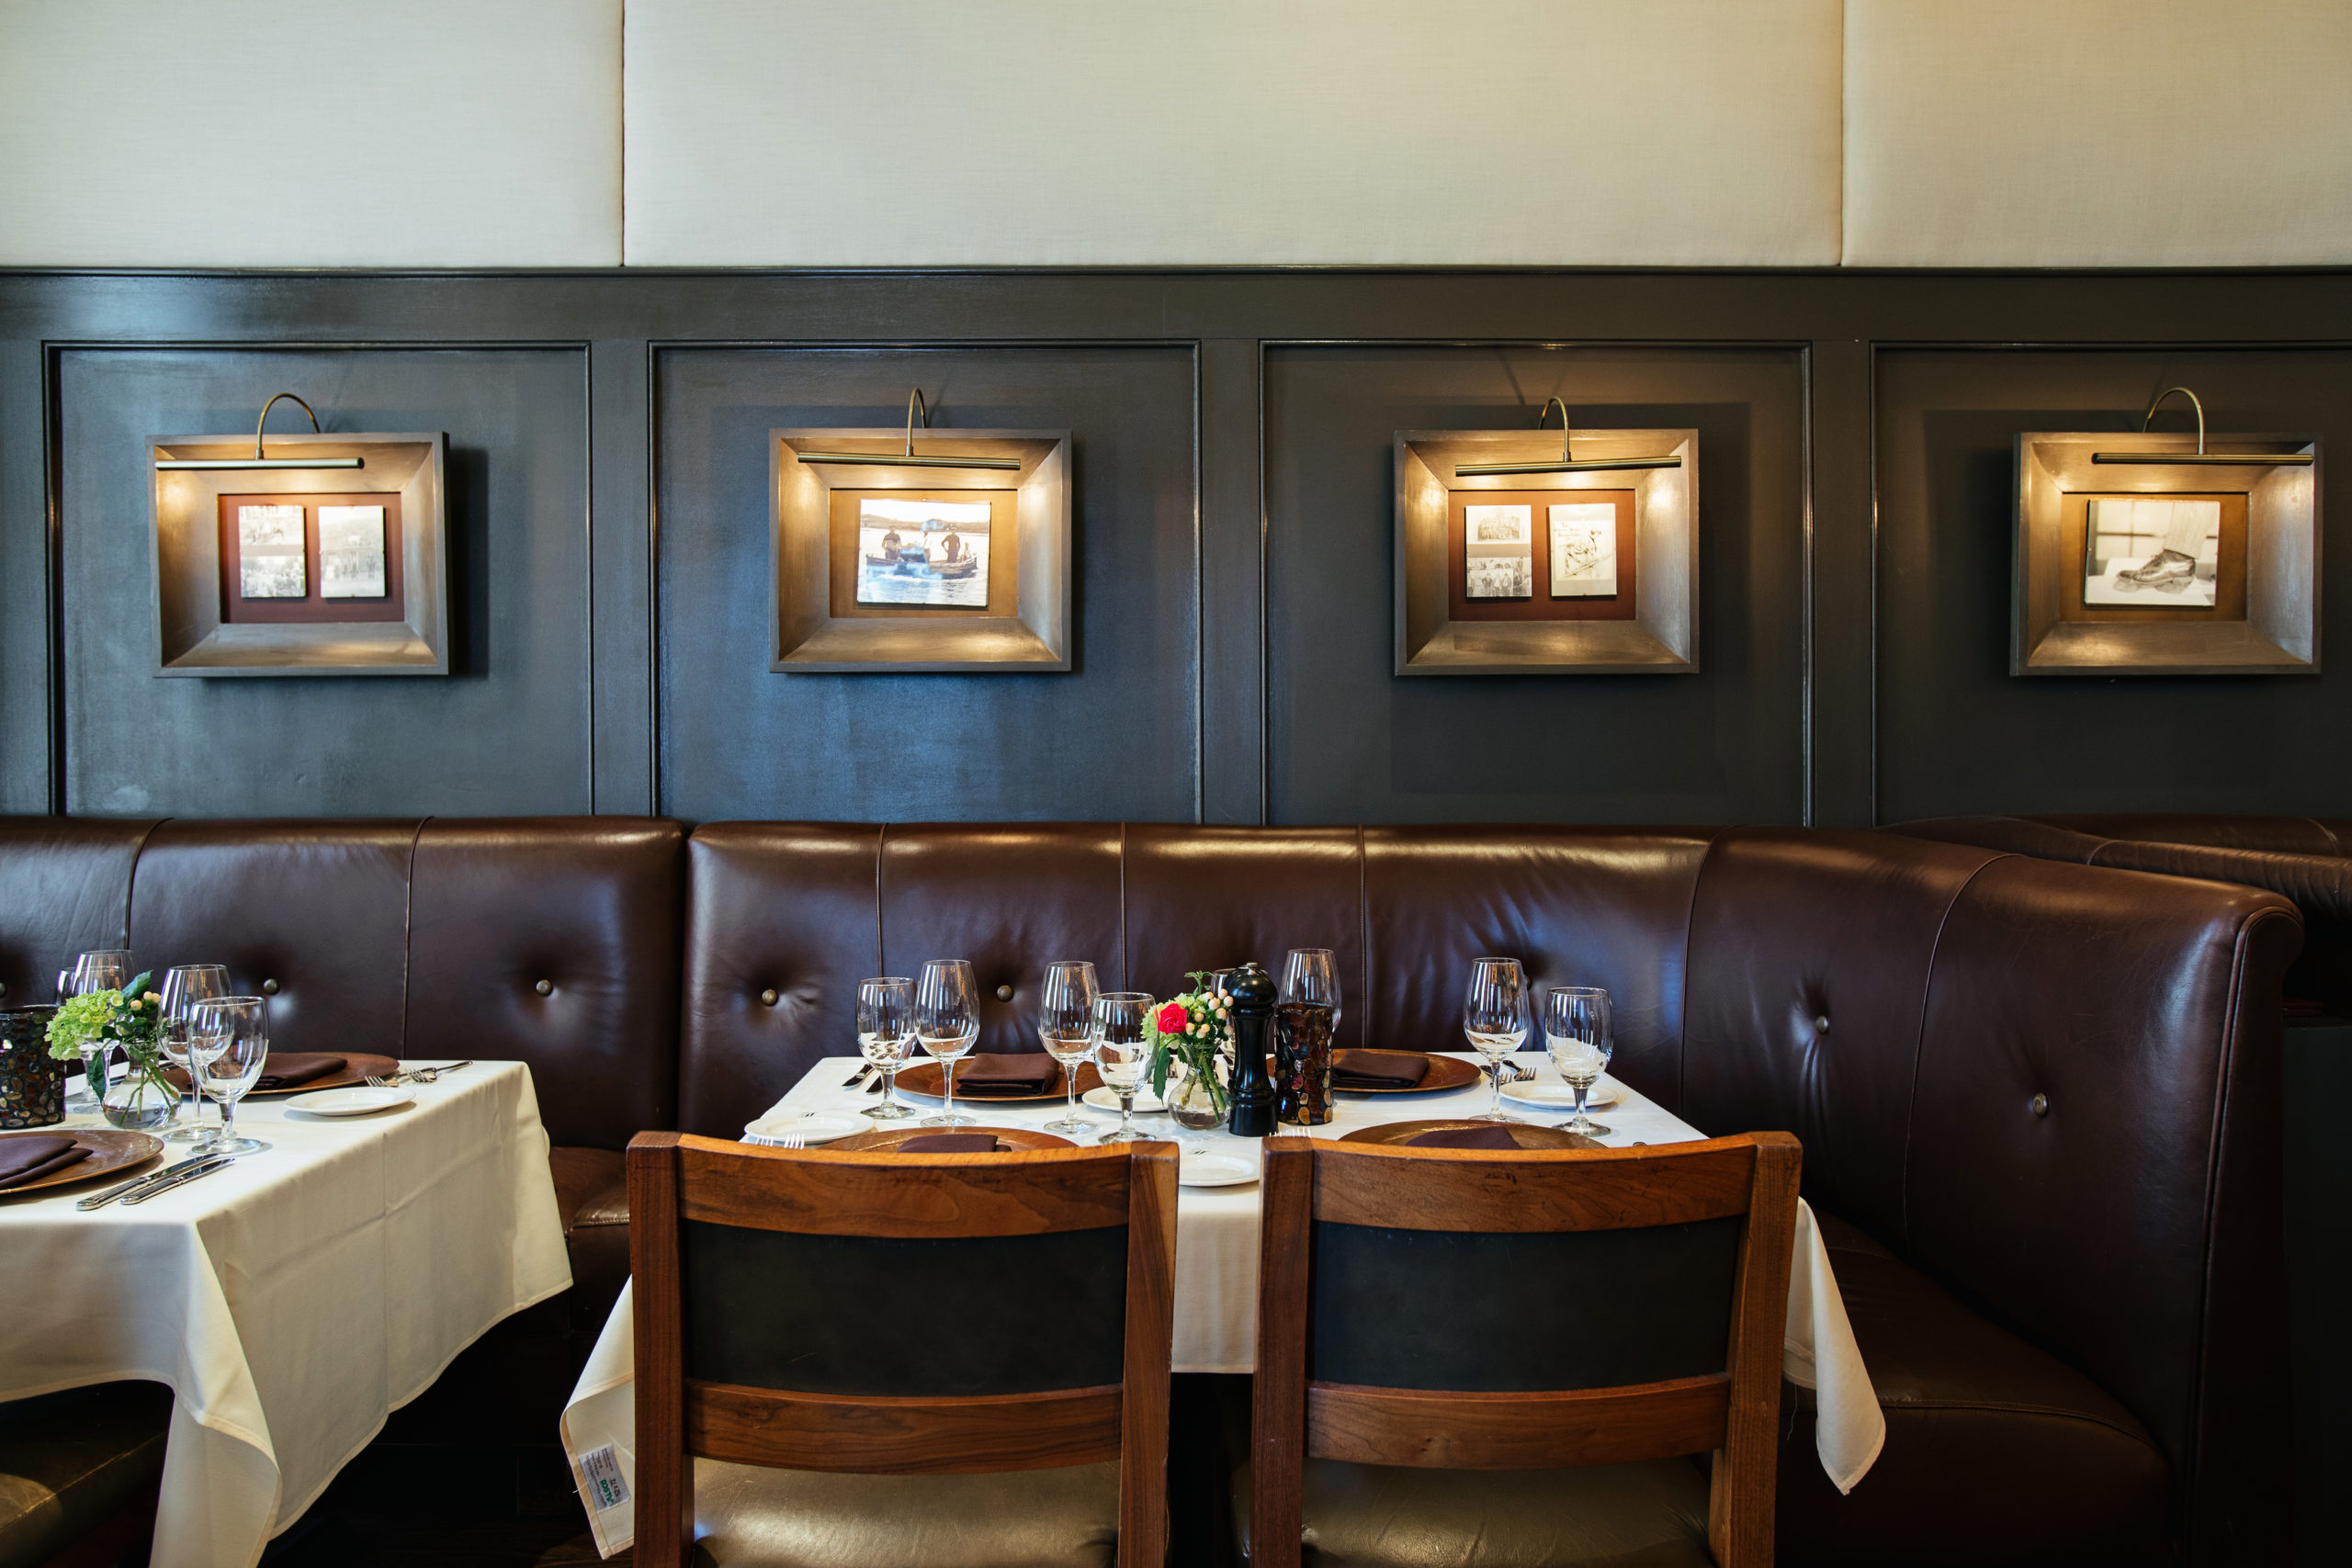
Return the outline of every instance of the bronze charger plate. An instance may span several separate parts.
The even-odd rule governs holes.
[[[1410,1086],[1367,1088],[1340,1084],[1335,1078],[1331,1086],[1334,1092],[1351,1094],[1391,1094],[1436,1092],[1458,1089],[1479,1082],[1484,1075],[1476,1064],[1460,1058],[1431,1054],[1372,1048],[1353,1048],[1375,1056],[1402,1058],[1423,1057],[1430,1066],[1423,1079]]]
[[[368,1076],[390,1076],[401,1070],[398,1059],[372,1054],[345,1054],[346,1064],[345,1070],[295,1085],[265,1090],[257,1089],[247,1091],[246,1099],[277,1097],[364,1085]],[[187,1082],[184,1070],[175,1067],[166,1069],[165,1078],[185,1093]]]
[[[897,1087],[905,1092],[928,1098],[944,1099],[945,1092],[944,1065],[935,1059],[927,1058],[900,1067],[897,1078]],[[1055,1077],[1046,1089],[1037,1091],[995,1092],[968,1090],[958,1077],[956,1093],[957,1102],[1015,1102],[1066,1100],[1065,1069],[1057,1062]],[[1103,1083],[1097,1068],[1091,1062],[1081,1062],[1077,1067],[1077,1094],[1080,1097]]]
[[[78,1145],[94,1151],[88,1157],[40,1179],[0,1189],[0,1199],[76,1183],[99,1177],[116,1174],[155,1159],[165,1148],[162,1140],[149,1134],[133,1131],[75,1128],[54,1130],[58,1134],[70,1134]],[[35,1135],[53,1135],[50,1128],[0,1134],[0,1139]]]
[[[948,1134],[993,1134],[1001,1153],[1077,1146],[1066,1138],[1028,1129],[982,1126],[958,1127],[929,1127],[918,1126],[871,1130],[838,1140],[823,1146],[831,1152],[890,1152],[913,1137]]]
[[[1520,1148],[1528,1150],[1600,1149],[1607,1146],[1589,1137],[1555,1127],[1530,1123],[1493,1123],[1472,1118],[1456,1118],[1402,1122],[1362,1128],[1341,1135],[1336,1142],[1400,1145],[1426,1133],[1494,1125],[1505,1126]],[[1442,1152],[1499,1152],[1503,1151],[1449,1150]]]

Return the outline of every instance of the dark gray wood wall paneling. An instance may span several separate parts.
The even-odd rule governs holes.
[[[2012,681],[2005,675],[2007,435],[2051,423],[2124,429],[2159,378],[2197,384],[2220,427],[2341,431],[2352,272],[1945,274],[1300,270],[1291,271],[354,274],[0,273],[0,808],[153,809],[197,813],[675,809],[689,815],[1159,816],[1235,821],[1357,815],[1430,819],[1720,815],[1860,824],[1928,812],[2066,806],[2352,812],[2337,674],[2196,682]],[[820,410],[889,423],[904,390],[790,369],[885,362],[872,354],[812,356],[823,345],[963,355],[948,422],[978,425],[981,403],[1078,430],[1088,616],[1074,675],[848,679],[767,675],[753,635],[679,640],[688,568],[708,559],[718,583],[758,539],[769,412]],[[1693,404],[1746,426],[1743,512],[1728,517],[1712,437],[1702,488],[1709,557],[1703,673],[1645,682],[1391,680],[1385,435],[1408,407],[1440,423],[1532,417],[1541,389],[1514,410],[1502,365],[1614,366],[1561,382],[1581,419]],[[239,427],[265,389],[228,374],[174,384],[170,363],[257,368],[297,346],[319,370],[331,425],[448,429],[487,599],[469,605],[469,664],[441,696],[383,690],[432,682],[147,681],[113,649],[143,646],[145,501],[137,443],[164,425]],[[945,755],[866,719],[885,688],[952,714],[954,766],[926,788],[904,775]],[[699,434],[664,389],[686,355],[739,367],[739,408],[706,407]],[[1379,371],[1329,403],[1329,448],[1291,441],[1305,383],[1351,363]],[[668,461],[736,424],[753,436],[695,480]],[[1316,597],[1300,551],[1313,525],[1350,542]],[[1044,392],[1038,363],[1102,367],[1100,396]],[[1551,730],[1591,718],[1603,759],[1572,774]],[[2346,658],[2342,547],[2326,552],[2331,660]],[[1178,711],[1130,711],[1136,739],[1116,754],[1100,716],[1148,694]],[[735,742],[713,721],[723,691],[753,693]],[[1101,613],[1120,593],[1152,606],[1141,625]],[[179,749],[195,733],[221,738],[209,761]],[[1327,487],[1344,516],[1295,500]],[[1089,450],[1121,443],[1100,475]]]

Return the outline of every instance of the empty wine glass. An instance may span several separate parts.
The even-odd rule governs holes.
[[[863,1113],[876,1120],[898,1120],[914,1115],[913,1109],[895,1100],[895,1077],[914,1037],[913,980],[908,977],[882,976],[861,980],[857,999],[856,1026],[861,1053],[865,1060],[880,1067],[884,1076],[882,1100]]]
[[[1106,1085],[1117,1094],[1122,1108],[1119,1126],[1101,1135],[1099,1143],[1139,1141],[1150,1135],[1134,1129],[1132,1121],[1133,1100],[1156,1048],[1156,1032],[1150,1021],[1155,998],[1142,992],[1103,992],[1095,1002],[1093,1056]]]
[[[70,970],[60,973],[57,998],[59,1002],[101,991],[121,988],[132,976],[130,953],[126,950],[95,950],[80,953]],[[84,1077],[78,1098],[68,1098],[79,1109],[97,1110],[107,1087],[107,1072],[106,1058],[110,1046],[95,1042],[83,1049]]]
[[[205,1153],[240,1155],[265,1151],[271,1145],[236,1134],[233,1123],[235,1105],[260,1077],[268,1055],[267,1000],[260,997],[231,997],[202,999],[191,1006],[188,1050],[194,1074],[207,1094],[221,1106],[222,1124],[218,1135],[200,1145]]]
[[[1504,1113],[1500,1100],[1500,1068],[1505,1058],[1518,1050],[1528,1035],[1531,1022],[1526,984],[1521,962],[1513,958],[1482,957],[1475,960],[1464,1011],[1464,1029],[1471,1046],[1487,1060],[1493,1083],[1489,1111],[1477,1120],[1515,1123],[1522,1119]]]
[[[1080,961],[1057,961],[1046,965],[1041,994],[1038,1029],[1045,1049],[1060,1064],[1069,1100],[1066,1117],[1044,1124],[1044,1131],[1080,1134],[1092,1127],[1077,1113],[1076,1070],[1092,1051],[1097,980],[1093,964]]]
[[[1611,1128],[1589,1120],[1584,1102],[1590,1087],[1607,1066],[1612,1054],[1611,995],[1604,988],[1582,987],[1555,987],[1547,997],[1544,1021],[1545,1043],[1554,1064],[1574,1092],[1574,1113],[1562,1127],[1573,1133],[1596,1137],[1610,1134]]]
[[[978,992],[970,963],[964,960],[933,960],[925,963],[914,999],[915,1032],[927,1052],[943,1063],[945,1083],[945,1098],[943,1113],[924,1119],[925,1126],[962,1126],[973,1124],[973,1119],[956,1113],[954,1075],[956,1062],[971,1050],[979,1032]]]
[[[188,1123],[164,1135],[166,1143],[205,1143],[210,1137],[202,1125],[201,1109],[203,1099],[189,1055],[189,1032],[194,1003],[228,995],[230,987],[227,969],[220,964],[175,965],[166,972],[162,988],[160,1044],[164,1055],[188,1077],[186,1100],[189,1112]]]

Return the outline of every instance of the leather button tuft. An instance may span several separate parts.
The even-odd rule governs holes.
[[[763,989],[759,997],[762,1005],[770,1008],[777,1006],[780,1000],[780,994],[775,989]]]
[[[547,997],[551,996],[554,989],[552,983],[546,979],[542,978],[536,983],[534,989],[540,997]]]
[[[2047,1117],[2049,1111],[2049,1101],[2046,1094],[2037,1092],[2030,1099],[2029,1103],[2031,1113],[2037,1117]]]
[[[1829,1018],[1825,1014],[1815,1016],[1814,1022],[1817,1031],[1823,1032],[1828,1032],[1831,1026]]]
[[[997,999],[1001,1002],[1010,1002],[1014,994],[1013,987],[1008,984],[1001,984],[996,987],[995,994]]]
[[[275,996],[279,994],[280,987],[278,982],[274,978],[265,978],[260,988],[265,996]]]
[[[5,996],[6,992],[6,987],[5,982],[0,982],[0,996]]]

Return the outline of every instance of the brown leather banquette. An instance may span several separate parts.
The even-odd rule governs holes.
[[[1838,1498],[1814,1461],[1806,1396],[1791,1392],[1781,1474],[1780,1551],[1784,1562],[2268,1562],[2285,1553],[2290,1464],[2279,1224],[2278,980],[2300,944],[2296,911],[2277,896],[1880,834],[1719,829],[1221,829],[1132,825],[706,824],[685,841],[683,913],[676,826],[626,818],[504,823],[0,824],[0,982],[37,987],[72,950],[129,934],[142,961],[194,945],[280,987],[288,1043],[530,1059],[556,1144],[609,1154],[640,1126],[732,1135],[821,1057],[850,1053],[853,982],[946,954],[972,959],[987,1002],[982,1049],[1034,1050],[1034,988],[1046,958],[1091,957],[1108,983],[1168,991],[1189,971],[1315,944],[1335,949],[1348,990],[1341,1043],[1454,1048],[1466,961],[1487,952],[1521,955],[1539,982],[1605,984],[1619,999],[1617,1074],[1706,1131],[1790,1130],[1890,1427],[1883,1457],[1853,1495]],[[582,1323],[610,1298],[582,1267]]]
[[[2052,859],[2242,884],[2278,893],[2298,904],[2306,924],[2305,948],[2284,979],[2290,1010],[2352,1017],[2352,818],[2175,813],[2102,813],[2013,817],[1976,816],[1920,819],[1884,829],[1905,836],[1970,844]]]

